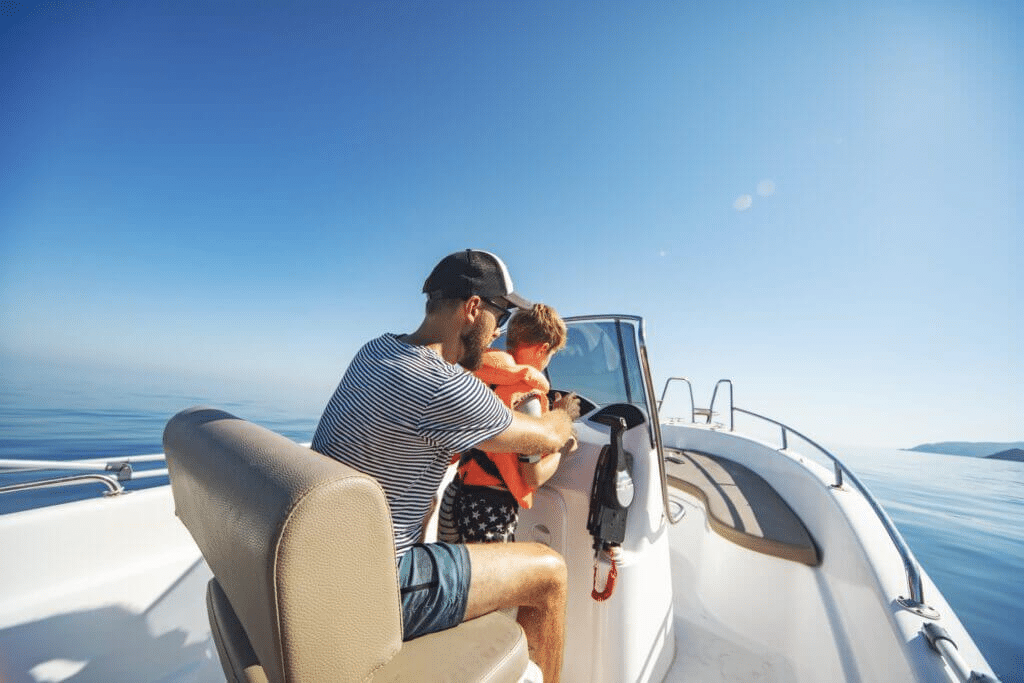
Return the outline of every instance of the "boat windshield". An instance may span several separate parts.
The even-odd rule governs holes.
[[[616,403],[628,403],[634,405],[647,414],[648,405],[638,350],[639,319],[618,317],[588,318],[567,318],[568,337],[566,347],[554,355],[547,370],[552,389],[575,392],[600,406]]]

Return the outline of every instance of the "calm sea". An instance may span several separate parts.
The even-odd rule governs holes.
[[[1018,610],[1024,609],[1024,463],[911,452],[892,449],[835,447],[833,452],[850,465],[888,511],[933,581],[937,584],[1004,683],[1024,683],[1024,639]],[[140,389],[115,391],[103,376],[55,384],[7,372],[0,383],[0,458],[62,459],[160,453],[164,423],[179,410],[197,404],[214,405],[302,442],[311,440],[321,406],[329,396],[311,397],[305,403],[268,398],[247,402],[225,400],[226,392],[207,389],[190,391],[186,385],[173,392]],[[42,503],[48,497],[69,495],[49,492],[0,495],[0,514]],[[95,495],[95,487],[77,496]]]

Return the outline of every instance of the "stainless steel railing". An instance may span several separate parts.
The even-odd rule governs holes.
[[[103,494],[108,496],[121,494],[125,491],[123,482],[168,476],[168,470],[164,468],[138,470],[132,466],[141,463],[160,462],[164,460],[164,454],[154,454],[104,459],[89,459],[65,461],[53,460],[0,459],[0,474],[13,474],[40,473],[41,478],[0,486],[0,494],[39,489],[68,486],[90,483],[102,483],[106,488]],[[55,472],[73,472],[76,474],[54,476],[45,474]]]
[[[688,388],[690,403],[690,412],[691,422],[695,421],[697,410],[694,398],[692,383],[690,379],[685,377],[674,377],[667,378],[662,393],[657,403],[658,410],[660,411],[662,407],[670,384],[674,381],[684,382]]]
[[[999,683],[998,679],[986,673],[973,670],[960,653],[956,644],[945,630],[934,622],[929,622],[923,625],[922,630],[929,644],[943,659],[961,683]]]

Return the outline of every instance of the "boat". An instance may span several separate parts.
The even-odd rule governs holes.
[[[812,439],[782,423],[734,405],[732,381],[719,381],[706,408],[695,406],[691,381],[672,376],[657,395],[649,365],[644,320],[631,314],[567,317],[568,343],[547,368],[552,388],[579,394],[583,413],[575,425],[579,446],[521,513],[517,539],[545,543],[565,556],[569,589],[563,681],[595,683],[710,681],[845,681],[990,682],[998,679],[949,604],[921,566],[881,505],[848,467]],[[165,432],[165,454],[107,461],[3,461],[2,496],[55,487],[99,487],[102,495],[0,515],[0,587],[0,682],[118,681],[224,682],[227,660],[206,604],[212,578],[224,582],[219,550],[208,542],[241,513],[225,504],[220,515],[190,511],[181,489],[198,476],[178,451],[234,448],[249,435],[312,469],[345,467],[290,440],[212,408],[191,408],[172,419]],[[468,680],[443,668],[454,654],[424,638],[410,680]],[[510,680],[539,681],[537,667],[516,656]],[[513,621],[499,612],[486,626],[521,642]],[[660,417],[669,395],[687,407],[680,416]],[[365,587],[356,582],[334,587],[344,601]],[[397,659],[413,646],[398,644],[382,657]],[[206,487],[200,476],[197,484],[216,505],[217,486]],[[277,665],[266,669],[268,680],[281,680]],[[436,533],[436,519],[427,524],[427,541]],[[366,679],[383,680],[387,664]],[[351,643],[320,644],[343,652]],[[368,545],[388,550],[387,540]]]

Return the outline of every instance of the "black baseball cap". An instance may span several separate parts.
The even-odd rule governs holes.
[[[534,305],[514,292],[511,277],[504,263],[494,254],[480,250],[466,249],[447,256],[438,263],[425,281],[422,291],[428,295],[428,299],[447,298],[465,300],[475,295],[489,300],[507,309],[513,308],[530,309]]]

